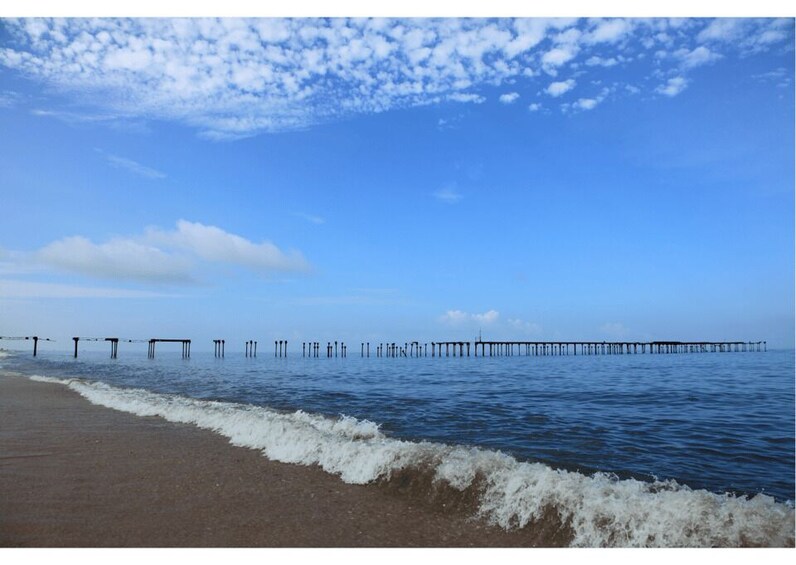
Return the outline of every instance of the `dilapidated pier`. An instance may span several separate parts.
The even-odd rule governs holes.
[[[685,354],[739,352],[767,352],[767,341],[491,341],[478,338],[474,341],[449,340],[424,342],[414,341],[401,343],[391,342],[381,342],[374,344],[376,358],[422,357],[453,357],[570,356],[649,354]],[[104,341],[111,344],[111,358],[117,358],[119,342],[149,344],[148,358],[155,358],[155,345],[160,342],[182,344],[182,358],[190,358],[191,348],[191,339],[156,339],[142,340],[113,337],[72,337],[74,343],[74,358],[78,357],[79,341]],[[342,341],[327,341],[325,358],[347,357],[347,344]],[[320,358],[321,342],[302,342],[302,358]],[[52,342],[56,340],[34,336],[12,337],[0,335],[0,340],[29,340],[33,342],[33,356],[37,356],[39,341]],[[274,357],[284,358],[288,357],[288,340],[274,340]],[[214,339],[214,356],[223,359],[225,355],[225,339]],[[249,339],[245,344],[245,357],[256,357],[258,341]],[[362,341],[360,348],[360,357],[371,357],[371,343]]]
[[[118,345],[120,341],[126,343],[142,343],[147,342],[147,340],[135,339],[126,339],[115,337],[107,337],[103,338],[99,337],[73,337],[74,345],[74,358],[78,358],[78,346],[80,341],[95,342],[109,342],[111,347],[110,357],[115,360],[118,356]]]
[[[149,339],[149,347],[148,358],[155,358],[155,345],[158,343],[181,343],[182,347],[182,357],[186,359],[190,358],[191,348],[191,339]]]
[[[341,357],[347,357],[347,345],[342,341],[328,341],[326,347],[326,358]],[[319,358],[320,356],[320,342],[302,342],[302,357]],[[364,357],[364,342],[363,344],[362,354]],[[285,348],[287,343],[285,340]]]
[[[23,336],[19,337],[13,336],[0,336],[0,340],[16,341],[25,340],[31,340],[33,343],[33,356],[36,357],[38,352],[38,341],[54,342],[55,340],[48,338],[41,338],[37,336]]]

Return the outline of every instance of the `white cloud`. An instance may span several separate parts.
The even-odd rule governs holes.
[[[310,223],[318,225],[325,223],[325,219],[319,216],[310,214],[302,213],[296,213],[295,215],[305,220]]]
[[[7,108],[5,109],[12,108],[20,104],[23,98],[20,94],[14,91],[0,91],[0,109]]]
[[[599,100],[591,98],[579,98],[573,105],[574,107],[581,110],[590,110],[594,108],[599,104]]]
[[[697,35],[697,41],[714,45],[726,45],[731,44],[743,54],[749,54],[767,50],[774,44],[784,42],[790,38],[792,43],[793,23],[792,18],[718,18],[710,21]]]
[[[285,253],[271,242],[254,243],[242,237],[225,231],[217,227],[204,225],[200,223],[178,220],[177,229],[172,231],[163,231],[153,227],[146,231],[146,239],[163,245],[186,251],[200,258],[210,262],[232,264],[263,272],[274,271],[305,271],[309,266],[299,252]]]
[[[633,26],[630,20],[623,19],[601,20],[593,30],[586,35],[584,39],[585,43],[615,43],[621,40],[631,32]]]
[[[686,49],[680,50],[675,54],[682,62],[683,67],[686,69],[690,69],[713,62],[721,58],[721,55],[713,52],[709,49],[703,46],[700,46],[690,51]]]
[[[554,82],[549,85],[546,90],[547,94],[554,97],[558,97],[571,90],[575,87],[576,83],[574,79],[569,79],[565,81],[560,81]]]
[[[166,178],[166,174],[150,167],[143,165],[131,159],[111,154],[104,153],[103,151],[98,150],[99,153],[103,155],[109,164],[114,167],[123,169],[142,177],[155,180]]]
[[[519,94],[516,92],[513,92],[504,94],[499,97],[499,101],[504,104],[511,104],[519,98]]]
[[[4,19],[3,28],[13,40],[0,47],[0,66],[42,83],[48,91],[67,95],[87,109],[83,114],[55,109],[43,110],[38,114],[74,122],[130,127],[150,119],[174,121],[192,127],[207,139],[233,139],[261,133],[296,129],[357,114],[455,101],[470,103],[483,103],[482,89],[532,80],[541,70],[555,77],[563,66],[585,60],[584,72],[595,74],[633,54],[632,39],[665,47],[668,54],[685,48],[684,58],[670,57],[653,62],[669,75],[683,68],[693,69],[732,51],[751,53],[793,43],[792,18],[727,20],[591,19],[361,19],[332,18],[260,19],[147,18],[48,19]],[[10,104],[8,96],[3,96],[0,106]]]
[[[558,67],[568,62],[574,58],[578,52],[578,48],[573,45],[566,45],[553,48],[542,56],[542,64],[548,67]]]
[[[593,66],[610,67],[615,66],[618,62],[617,58],[612,57],[607,59],[597,56],[593,56],[588,59],[584,62],[588,66]]]
[[[31,114],[38,117],[52,118],[68,124],[91,125],[102,125],[113,129],[127,132],[146,133],[150,130],[142,120],[135,117],[116,114],[98,113],[94,114],[42,109],[32,109]]]
[[[532,112],[534,112],[539,111],[542,107],[542,105],[538,103],[533,103],[528,106],[528,110]]]
[[[81,236],[74,236],[61,239],[46,246],[36,253],[36,257],[40,263],[55,269],[106,279],[131,280],[165,283],[183,283],[192,281],[192,265],[187,259],[173,256],[156,247],[128,239],[114,239],[102,244],[96,244]]]
[[[491,324],[498,320],[499,314],[496,310],[490,310],[481,314],[472,314],[472,319],[477,322],[481,324]]]
[[[300,272],[308,270],[309,266],[299,252],[284,253],[269,241],[257,244],[216,227],[179,220],[176,230],[148,229],[142,237],[114,238],[104,243],[95,243],[82,236],[67,237],[49,244],[34,253],[33,260],[39,264],[51,269],[104,279],[125,280],[152,283],[191,283],[197,281],[196,270],[201,263],[234,265],[265,274],[276,272]]]
[[[476,94],[468,93],[455,93],[448,96],[448,100],[465,103],[474,103],[479,104],[485,102],[486,99],[482,96]]]
[[[481,324],[488,325],[495,323],[499,317],[499,312],[492,310],[478,314],[469,313],[459,310],[449,310],[440,317],[440,321],[446,324],[455,326]]]
[[[590,97],[584,97],[580,98],[575,102],[571,104],[566,104],[562,105],[562,109],[566,111],[570,109],[585,111],[591,110],[604,101],[609,94],[614,91],[616,87],[604,87],[597,95]]]
[[[729,41],[737,38],[743,33],[744,21],[740,19],[730,18],[716,18],[709,23],[697,36],[698,41]]]
[[[507,322],[510,328],[515,331],[524,334],[537,336],[542,334],[542,328],[540,324],[519,319],[508,318]]]
[[[461,194],[456,191],[455,186],[447,186],[433,193],[433,196],[439,200],[446,203],[452,204],[457,202],[463,198]]]
[[[674,97],[683,91],[687,85],[687,81],[683,76],[678,76],[669,79],[666,84],[658,87],[655,91],[670,97]]]

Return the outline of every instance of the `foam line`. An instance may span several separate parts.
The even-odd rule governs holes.
[[[541,463],[523,462],[501,452],[427,442],[411,442],[386,436],[376,423],[345,416],[333,418],[301,412],[288,413],[253,405],[201,400],[134,389],[117,388],[100,382],[32,376],[32,380],[65,385],[95,404],[142,416],[158,416],[172,422],[189,423],[225,436],[234,445],[260,450],[269,459],[289,463],[319,466],[350,484],[388,481],[395,472],[432,471],[434,478],[459,491],[471,490],[478,499],[478,516],[507,529],[522,528],[545,518],[552,508],[573,533],[572,547],[635,547],[790,546],[794,544],[794,504],[780,503],[765,494],[750,498],[691,489],[672,481],[650,483],[632,479],[620,480],[603,472],[589,476],[580,473],[554,469]]]

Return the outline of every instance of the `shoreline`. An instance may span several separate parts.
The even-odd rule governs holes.
[[[140,417],[91,404],[75,392],[56,384],[34,382],[25,377],[0,373],[0,547],[525,547],[566,545],[565,541],[540,543],[528,528],[510,532],[479,522],[460,510],[436,511],[372,485],[349,485],[319,468],[274,462],[254,450],[231,445],[226,438],[191,425],[171,423],[157,417]]]

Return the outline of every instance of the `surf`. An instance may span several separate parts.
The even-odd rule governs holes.
[[[794,510],[792,502],[782,503],[762,493],[751,497],[693,489],[671,480],[646,482],[634,479],[622,479],[607,473],[586,474],[554,468],[538,462],[522,461],[502,452],[482,448],[394,438],[383,433],[377,423],[344,415],[335,418],[301,411],[289,412],[249,404],[204,400],[134,388],[120,388],[97,381],[31,376],[32,380],[65,385],[94,404],[141,416],[159,417],[172,422],[194,425],[226,437],[232,445],[258,450],[270,460],[302,465],[315,465],[351,484],[375,484],[387,491],[413,497],[434,508],[469,512],[473,518],[508,529],[526,529],[531,534],[545,531],[541,544],[555,536],[571,547],[777,547],[794,545]]]

